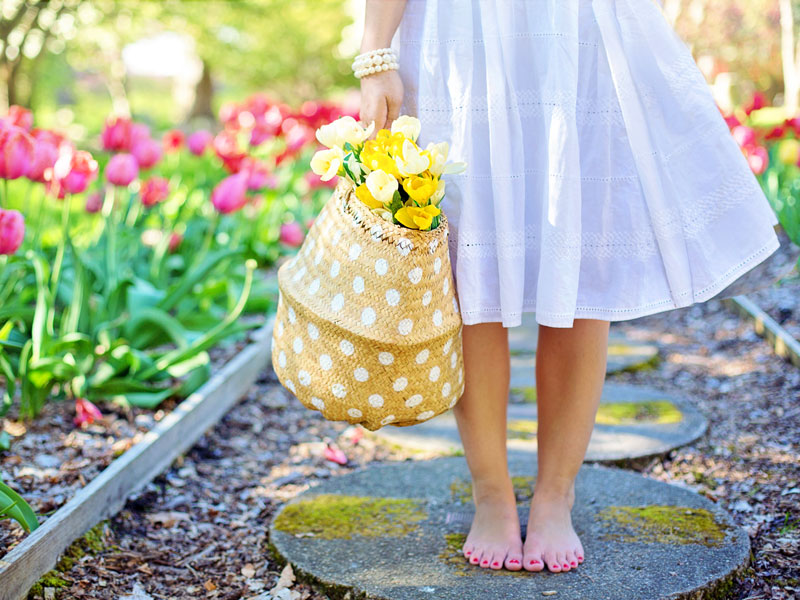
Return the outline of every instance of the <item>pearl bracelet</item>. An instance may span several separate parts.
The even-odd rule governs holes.
[[[352,64],[354,74],[358,79],[368,75],[393,69],[398,69],[399,65],[395,51],[389,47],[369,51],[356,56]]]

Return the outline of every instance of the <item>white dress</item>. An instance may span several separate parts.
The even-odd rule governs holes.
[[[574,318],[626,320],[707,300],[772,254],[780,245],[773,227],[778,221],[714,101],[711,91],[685,43],[677,36],[654,0],[409,0],[392,44],[398,55],[405,90],[401,113],[419,117],[422,127],[418,143],[448,141],[451,159],[469,163],[465,173],[444,176],[448,183],[442,206],[450,222],[450,254],[463,323],[501,322],[508,327],[519,325],[524,312],[534,312],[537,323],[555,327],[572,327]]]

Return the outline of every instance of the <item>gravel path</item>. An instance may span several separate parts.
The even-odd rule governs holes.
[[[307,410],[277,384],[267,372],[242,401],[183,458],[133,500],[105,528],[105,549],[76,561],[62,576],[68,584],[58,597],[145,600],[152,598],[249,598],[266,600],[281,570],[269,555],[265,541],[269,521],[279,505],[320,479],[335,476],[371,462],[411,458],[361,438],[359,429],[322,420],[315,412]],[[714,300],[707,304],[613,325],[634,339],[655,342],[663,359],[655,369],[611,376],[609,381],[638,383],[697,398],[698,406],[710,419],[710,434],[694,445],[645,465],[643,474],[696,490],[726,508],[751,535],[755,557],[732,599],[786,599],[800,597],[800,464],[800,370],[774,355],[748,324]],[[346,454],[350,462],[344,467],[325,459],[323,453],[327,441],[335,442]],[[320,600],[327,597],[297,583],[282,597]]]

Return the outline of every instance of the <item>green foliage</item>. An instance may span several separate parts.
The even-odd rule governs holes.
[[[23,498],[7,485],[0,481],[0,519],[5,518],[10,518],[16,520],[23,528],[27,532],[31,532],[39,526],[38,520],[34,512],[28,503]]]

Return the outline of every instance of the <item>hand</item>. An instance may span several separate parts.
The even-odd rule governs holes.
[[[398,70],[394,69],[368,75],[361,78],[361,95],[360,120],[366,128],[373,120],[376,126],[368,139],[374,139],[381,128],[390,129],[392,122],[398,117],[403,98],[403,85]]]

